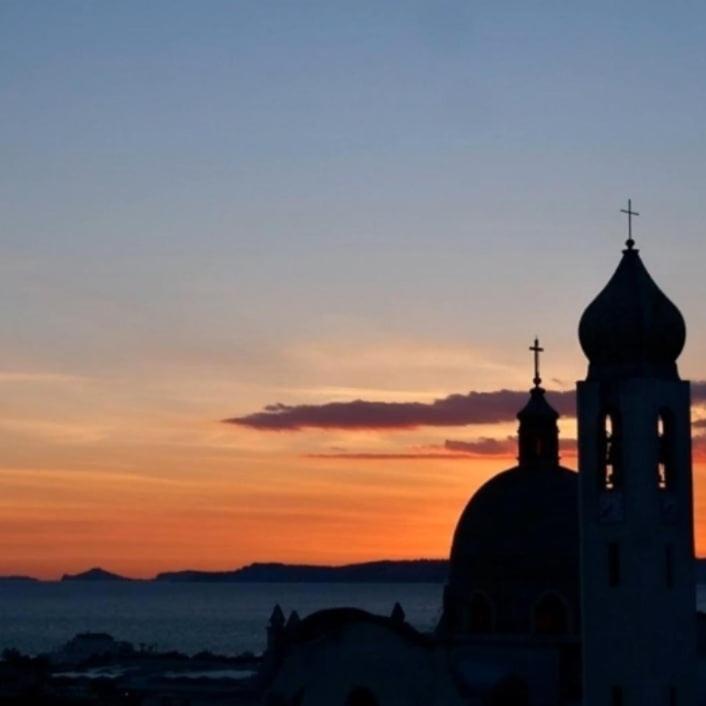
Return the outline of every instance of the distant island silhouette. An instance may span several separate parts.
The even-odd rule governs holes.
[[[62,582],[71,581],[90,581],[94,582],[101,581],[132,581],[133,579],[111,572],[110,572],[98,567],[94,567],[84,572],[76,574],[64,574],[61,579]]]
[[[100,582],[139,581],[152,582],[231,583],[442,583],[446,580],[448,571],[448,559],[419,559],[415,560],[385,560],[335,566],[328,565],[289,564],[274,562],[253,563],[237,569],[222,571],[183,570],[158,573],[154,578],[138,579],[125,576],[96,567],[80,573],[62,575],[61,582]],[[696,558],[696,583],[706,585],[706,558]],[[40,581],[30,576],[0,575],[0,581]]]
[[[257,582],[286,583],[298,582],[317,583],[395,583],[445,582],[448,571],[448,561],[444,559],[421,559],[419,560],[395,561],[389,560],[339,566],[299,565],[292,565],[280,563],[255,563],[233,571],[215,572],[195,571],[191,570],[161,573],[156,576],[155,581],[180,582]]]

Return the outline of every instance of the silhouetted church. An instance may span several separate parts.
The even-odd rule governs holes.
[[[264,670],[265,703],[274,706],[570,706],[694,706],[704,702],[696,684],[696,636],[689,383],[679,379],[676,362],[686,340],[683,316],[650,278],[629,235],[620,265],[606,286],[585,311],[579,327],[580,343],[589,361],[587,380],[578,383],[579,474],[559,465],[558,415],[544,396],[536,356],[534,386],[519,416],[518,465],[493,477],[477,491],[463,511],[454,535],[440,623],[434,634],[421,634],[407,623],[399,605],[388,618],[349,608],[320,611],[301,620],[294,613],[287,622],[279,610],[272,615]]]

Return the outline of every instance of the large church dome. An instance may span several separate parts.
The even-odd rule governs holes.
[[[500,473],[481,487],[471,499],[462,513],[455,532],[451,555],[451,581],[473,581],[481,568],[489,580],[491,572],[497,580],[505,580],[511,576],[521,577],[533,574],[563,573],[569,564],[575,563],[578,537],[578,527],[576,515],[577,493],[577,473],[561,466],[529,470],[518,466]]]
[[[449,634],[477,633],[544,634],[563,634],[577,631],[579,612],[578,586],[579,573],[578,475],[574,472],[559,465],[557,413],[547,402],[544,390],[537,384],[531,392],[528,405],[517,414],[519,421],[519,465],[498,474],[486,483],[474,494],[461,515],[454,535],[450,559],[449,577],[444,596],[444,613],[440,629]]]

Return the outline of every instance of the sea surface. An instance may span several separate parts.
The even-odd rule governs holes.
[[[246,651],[261,652],[266,644],[265,627],[274,605],[279,603],[287,615],[295,608],[302,617],[322,608],[346,606],[362,608],[378,614],[389,615],[396,600],[401,603],[411,624],[424,631],[433,629],[439,619],[443,588],[442,584],[285,584],[281,583],[241,584],[118,582],[13,583],[0,581],[0,650],[13,647],[31,655],[53,650],[81,631],[107,632],[117,639],[153,646],[160,650],[176,650],[190,654],[206,649],[221,654],[236,655]],[[697,603],[700,610],[706,611],[706,584],[697,589]]]
[[[160,650],[177,650],[190,654],[205,650],[234,656],[245,651],[262,652],[266,639],[266,625],[275,604],[279,603],[286,614],[296,609],[301,617],[323,608],[345,606],[362,608],[374,613],[389,615],[396,601],[401,603],[411,624],[421,630],[431,630],[439,619],[443,588],[442,584],[286,584],[282,583],[240,584],[121,582],[71,582],[41,583],[0,581],[0,651],[12,647],[29,654],[48,652],[60,646],[79,632],[107,632],[117,639],[153,646]]]

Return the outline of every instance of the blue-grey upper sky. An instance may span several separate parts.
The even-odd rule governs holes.
[[[569,389],[586,368],[576,337],[578,316],[615,268],[627,233],[622,209],[630,196],[638,212],[635,235],[648,269],[684,312],[690,331],[680,370],[693,379],[706,380],[706,237],[706,4],[702,2],[379,0],[190,0],[0,0],[0,572],[53,576],[99,564],[134,576],[183,567],[224,568],[254,560],[340,562],[385,557],[445,556],[456,519],[473,490],[510,460],[491,458],[494,452],[514,453],[512,409],[493,419],[465,416],[466,427],[320,428],[273,432],[219,422],[226,417],[243,419],[278,401],[298,411],[348,400],[426,403],[420,409],[456,409],[458,400],[522,400],[523,393],[466,394],[529,387],[533,364],[527,348],[537,333],[547,350],[542,362],[547,387]],[[704,506],[703,467],[697,467],[697,509]],[[563,440],[576,438],[571,416],[561,419]],[[706,548],[706,535],[697,522],[698,551]],[[699,419],[706,414],[701,396],[693,400]]]
[[[648,267],[685,313],[693,331],[706,325],[702,268],[706,247],[701,231],[706,170],[706,6],[698,2],[498,2],[258,1],[44,2],[6,0],[0,6],[0,136],[1,340],[7,368],[50,367],[73,373],[192,353],[216,349],[225,357],[328,335],[373,341],[384,336],[465,342],[522,361],[525,344],[536,332],[579,371],[582,364],[574,329],[581,309],[608,277],[617,259],[626,227],[619,210],[630,195],[641,214],[635,232]],[[706,337],[693,335],[683,363],[695,373],[706,349]]]

